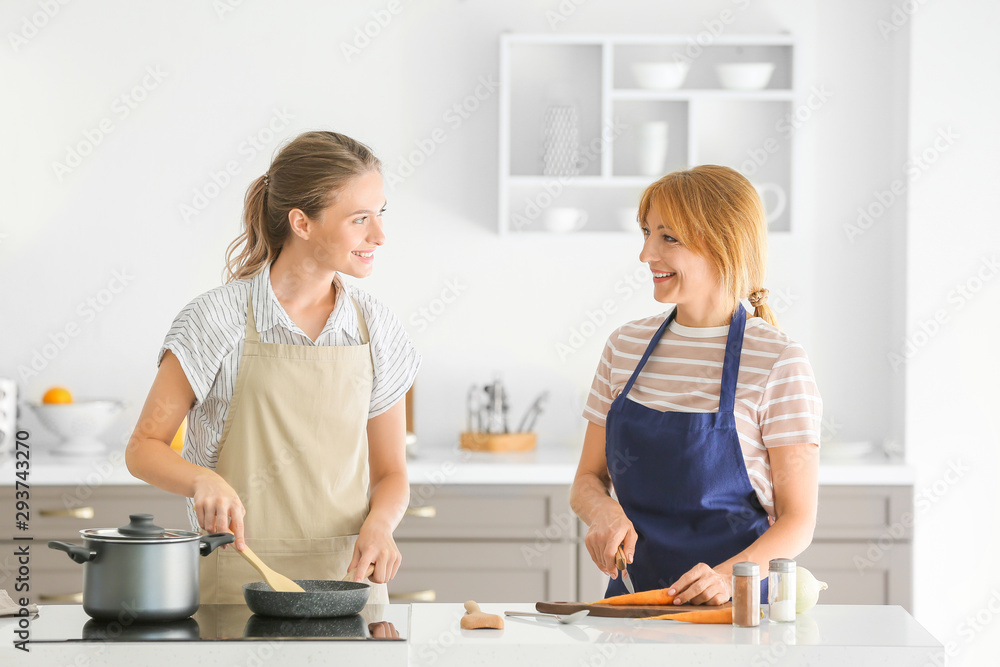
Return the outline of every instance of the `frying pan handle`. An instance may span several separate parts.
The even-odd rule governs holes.
[[[231,533],[217,533],[213,534],[205,535],[200,538],[200,543],[199,547],[201,556],[207,556],[220,546],[233,543],[235,539],[235,535]]]
[[[60,550],[66,552],[72,560],[81,564],[92,560],[97,557],[97,552],[86,548],[82,546],[74,545],[65,542],[55,541],[49,541],[48,547],[55,550]]]

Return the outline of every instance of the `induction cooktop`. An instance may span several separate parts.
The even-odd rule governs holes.
[[[358,614],[345,617],[302,619],[268,617],[253,614],[245,604],[218,605],[204,604],[191,618],[168,622],[135,622],[126,617],[109,622],[90,618],[80,605],[47,606],[30,623],[31,643],[107,641],[126,642],[289,640],[300,641],[405,641],[409,634],[410,606],[404,604],[368,605]]]

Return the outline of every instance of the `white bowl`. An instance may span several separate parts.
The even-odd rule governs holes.
[[[760,90],[766,88],[774,71],[774,63],[766,62],[758,63],[732,63],[716,65],[716,73],[723,88],[733,90]]]
[[[105,444],[96,438],[124,408],[124,403],[116,400],[85,400],[66,404],[31,404],[32,409],[45,427],[62,438],[62,442],[51,450],[53,454],[68,455],[97,454],[106,450]]]
[[[683,84],[689,69],[689,63],[678,61],[674,62],[662,62],[636,63],[632,65],[633,74],[639,86],[644,89],[667,90],[677,89]]]

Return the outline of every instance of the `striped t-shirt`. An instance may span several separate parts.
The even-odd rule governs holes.
[[[374,380],[369,409],[369,419],[385,412],[404,396],[415,378],[421,359],[398,319],[379,301],[353,286],[345,286],[337,273],[338,295],[334,309],[315,343],[292,321],[278,301],[271,286],[269,266],[256,276],[217,287],[197,297],[177,315],[159,353],[158,364],[168,349],[176,356],[195,394],[196,404],[188,414],[188,424],[182,456],[191,463],[214,469],[217,462],[217,450],[230,407],[245,340],[248,296],[252,287],[255,322],[261,342],[298,345],[362,345],[356,309],[344,296],[345,290],[358,303],[368,327],[374,366]]]
[[[803,348],[761,318],[749,317],[746,324],[736,390],[735,410],[736,425],[749,480],[765,510],[774,519],[774,503],[768,452],[768,448],[796,444],[820,444],[822,402],[811,367]],[[640,373],[627,398],[660,411],[697,412],[718,412],[722,371],[729,326],[698,328],[684,326],[672,321]],[[611,334],[604,349],[584,412],[586,418],[603,428],[612,402],[623,390],[653,336],[669,312],[627,323]]]

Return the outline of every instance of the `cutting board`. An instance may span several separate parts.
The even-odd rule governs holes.
[[[637,606],[594,604],[555,601],[553,602],[536,602],[536,608],[537,612],[564,615],[587,609],[590,616],[599,617],[638,618],[665,614],[699,610],[713,610],[731,607],[731,601],[719,606],[705,605],[686,605]]]

